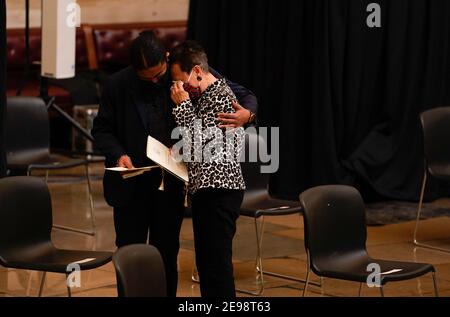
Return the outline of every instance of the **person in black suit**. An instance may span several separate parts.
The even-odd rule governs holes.
[[[176,126],[172,113],[173,106],[170,95],[171,80],[167,65],[168,53],[152,31],[144,31],[131,43],[130,56],[132,65],[111,76],[103,89],[98,115],[94,121],[92,133],[95,140],[94,145],[106,158],[105,167],[140,167],[154,165],[146,156],[147,135],[150,135],[169,147],[179,140],[171,140],[171,132]],[[179,250],[179,237],[184,211],[184,184],[173,176],[155,169],[142,175],[124,180],[118,173],[105,171],[103,182],[105,200],[113,208],[117,247],[139,243],[150,243],[160,251],[165,265],[168,296],[176,296],[178,276],[177,271],[177,258]],[[234,105],[237,112],[219,115],[224,127],[238,127],[254,121],[257,110],[257,99],[251,91],[237,84],[227,81],[240,103]],[[164,191],[159,189],[164,177]],[[211,70],[219,78],[223,77]]]

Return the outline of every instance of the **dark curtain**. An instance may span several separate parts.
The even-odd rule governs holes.
[[[5,1],[0,1],[0,177],[4,177],[6,174],[6,168],[5,145],[5,130],[6,104],[6,6]]]
[[[208,53],[211,65],[233,80],[245,85],[258,95],[260,106],[259,118],[262,125],[280,127],[280,170],[271,180],[271,193],[287,198],[297,199],[300,192],[313,186],[324,184],[350,184],[360,189],[366,200],[392,199],[413,200],[418,199],[423,171],[423,142],[418,116],[421,111],[438,106],[450,106],[450,0],[398,0],[394,1],[334,0],[282,0],[278,1],[246,0],[191,0],[188,35],[204,45]],[[369,28],[365,22],[369,14],[365,9],[372,1],[381,5],[381,28]],[[436,181],[431,181],[427,195],[429,199],[448,193],[448,188]]]

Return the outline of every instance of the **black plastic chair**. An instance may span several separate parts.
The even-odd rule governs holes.
[[[55,228],[77,232],[91,235],[95,235],[95,220],[91,186],[88,167],[89,162],[85,159],[72,159],[61,155],[51,154],[49,142],[50,135],[48,114],[45,103],[42,99],[34,97],[10,97],[7,102],[6,141],[7,162],[9,170],[15,172],[23,172],[30,176],[34,170],[44,170],[46,173],[46,182],[48,179],[48,174],[50,170],[57,170],[71,168],[84,165],[89,199],[91,224],[92,230],[88,231],[70,227],[55,225]]]
[[[303,279],[268,271],[263,271],[263,259],[262,248],[264,229],[264,218],[270,216],[282,216],[301,213],[301,207],[299,201],[291,201],[276,199],[270,196],[268,188],[270,174],[261,173],[261,166],[264,165],[259,156],[259,148],[267,153],[266,140],[255,132],[247,132],[245,142],[246,150],[244,153],[247,157],[241,160],[241,165],[246,187],[245,193],[241,207],[240,215],[254,219],[256,238],[256,251],[255,268],[256,274],[255,278],[258,289],[254,290],[236,289],[239,292],[257,296],[262,294],[264,290],[264,275],[266,275],[298,282],[307,282]],[[198,278],[194,271],[193,280],[198,282]],[[317,286],[321,284],[311,283]]]
[[[405,280],[419,277],[431,272],[433,279],[435,295],[438,296],[435,274],[435,268],[430,264],[384,260],[371,258],[366,249],[366,241],[367,235],[364,203],[358,191],[353,187],[341,185],[330,185],[312,188],[300,194],[300,201],[302,205],[305,227],[305,247],[308,257],[308,265],[307,282],[303,291],[303,297],[306,293],[311,269],[317,276],[351,281],[360,282],[359,296],[361,295],[362,283],[373,282],[371,274],[376,273],[370,265],[379,265],[378,284],[382,296],[384,296],[383,286],[388,282]]]
[[[51,241],[52,219],[52,208],[50,194],[46,184],[41,178],[21,176],[0,179],[0,265],[9,268],[23,269],[43,272],[38,295],[42,295],[45,280],[46,272],[62,273],[68,275],[72,272],[71,268],[77,266],[81,270],[89,270],[102,266],[110,261],[112,256],[112,252],[105,252],[57,249]],[[69,296],[71,296],[70,288],[68,287]]]
[[[419,225],[425,190],[427,182],[428,173],[435,178],[450,182],[450,107],[441,107],[424,112],[420,115],[424,138],[425,167],[416,221],[413,240],[414,244],[420,247],[446,252],[450,252],[450,249],[441,248],[419,242],[417,236]]]
[[[119,297],[167,297],[166,286],[165,271],[162,258],[158,250],[151,245],[139,244],[120,247],[113,256],[113,262],[115,267],[117,279],[117,288]]]

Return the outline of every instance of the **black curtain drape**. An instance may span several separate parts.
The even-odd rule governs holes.
[[[208,53],[211,65],[233,80],[245,85],[258,95],[260,106],[259,118],[262,125],[280,127],[280,170],[271,180],[271,193],[287,198],[297,199],[300,192],[315,185],[340,183],[353,185],[360,189],[366,200],[385,199],[417,200],[423,173],[423,142],[418,114],[422,111],[433,107],[450,105],[450,0],[367,0],[287,0],[273,1],[251,0],[191,0],[189,18],[188,37],[202,42]],[[374,2],[381,5],[381,28],[369,28],[365,22],[369,14],[366,10],[368,4]],[[436,181],[431,181],[427,197],[431,198],[448,193],[448,189]]]
[[[4,126],[5,128],[6,106],[6,5],[5,1],[0,1],[0,178],[6,176],[6,168],[5,145],[5,133]]]

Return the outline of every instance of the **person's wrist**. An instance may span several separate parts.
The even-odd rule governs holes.
[[[252,113],[251,111],[247,109],[248,113],[248,118],[246,122],[246,124],[249,124],[251,119]]]
[[[249,109],[249,117],[247,123],[248,124],[250,124],[254,122],[255,118],[255,114],[251,111]]]

